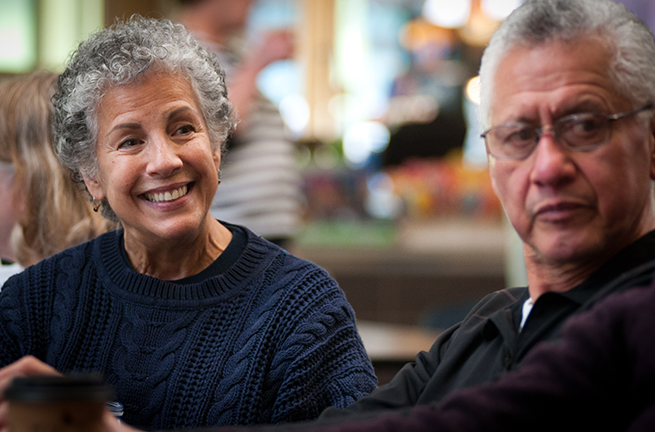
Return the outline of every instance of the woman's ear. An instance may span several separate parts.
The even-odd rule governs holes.
[[[221,149],[220,147],[212,151],[212,157],[217,171],[220,170],[221,156]]]
[[[95,177],[83,173],[83,179],[86,186],[88,190],[91,194],[95,201],[96,200],[101,201],[105,198],[105,194],[101,184]]]

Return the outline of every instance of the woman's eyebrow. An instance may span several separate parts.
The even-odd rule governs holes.
[[[118,130],[126,129],[135,130],[140,128],[141,127],[139,123],[129,122],[127,123],[121,123],[116,125],[109,130],[105,135],[105,137],[109,136],[110,135],[114,132]]]
[[[170,112],[167,117],[169,121],[170,120],[180,115],[189,113],[193,115],[197,115],[196,111],[190,107],[188,106],[183,106],[178,108],[177,108]]]

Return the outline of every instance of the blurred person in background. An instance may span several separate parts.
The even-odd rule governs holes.
[[[126,423],[150,430],[244,424],[279,423],[315,418],[327,406],[346,406],[372,390],[378,382],[357,330],[354,313],[336,282],[322,268],[291,255],[246,228],[213,218],[209,211],[218,186],[221,149],[234,123],[222,69],[216,60],[181,24],[136,17],[95,33],[81,43],[58,80],[54,98],[56,155],[85,185],[106,218],[119,223],[121,228],[45,259],[8,280],[0,294],[0,374],[5,382],[27,370],[100,373],[113,386]],[[4,426],[3,411],[0,407],[0,431]]]
[[[74,183],[67,168],[59,163],[52,147],[51,129],[53,110],[50,100],[54,92],[57,75],[49,72],[35,72],[0,82],[0,183],[0,199],[2,203],[0,213],[0,253],[4,264],[0,268],[0,282],[4,283],[7,277],[24,268],[67,248],[84,242],[114,227],[114,225],[92,210],[91,202],[81,183]]]
[[[212,52],[216,53],[225,70],[230,100],[235,108],[238,124],[229,140],[222,165],[221,176],[222,183],[212,205],[211,212],[214,217],[243,225],[276,244],[285,248],[300,229],[303,203],[300,174],[295,157],[295,145],[290,139],[289,133],[276,106],[257,89],[257,79],[260,72],[271,63],[292,58],[294,49],[293,34],[286,30],[276,30],[265,33],[260,41],[249,45],[245,31],[249,13],[255,2],[251,0],[180,0],[181,8],[178,20],[190,31]]]

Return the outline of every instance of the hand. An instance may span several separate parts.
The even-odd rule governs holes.
[[[252,110],[252,105],[258,94],[257,85],[257,77],[261,70],[273,62],[291,58],[294,50],[293,33],[287,30],[280,30],[267,33],[258,48],[247,50],[248,55],[241,61],[238,68],[230,79],[228,90],[234,111],[238,113],[239,125],[237,132],[245,129]]]
[[[292,58],[294,51],[294,36],[292,32],[287,30],[276,30],[265,34],[264,39],[258,49],[254,50],[252,59],[256,62],[258,71],[262,69],[274,62]]]
[[[46,375],[61,375],[58,371],[43,362],[32,356],[25,356],[17,361],[0,369],[0,432],[6,432],[6,419],[8,407],[8,403],[3,398],[4,392],[11,384],[14,378],[19,377]]]

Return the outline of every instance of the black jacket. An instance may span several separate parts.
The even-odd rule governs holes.
[[[655,230],[621,251],[606,263],[583,283],[567,292],[561,293],[550,292],[541,295],[535,303],[524,328],[518,332],[522,305],[529,295],[526,288],[514,288],[501,290],[485,297],[474,307],[463,321],[442,333],[429,351],[419,353],[414,362],[406,364],[391,382],[378,388],[345,409],[330,408],[323,412],[321,419],[331,422],[339,418],[391,409],[397,409],[436,402],[454,390],[493,381],[508,371],[516,368],[531,349],[540,341],[556,339],[563,323],[570,317],[587,309],[598,300],[612,293],[650,282],[655,266],[651,261],[655,256]]]

